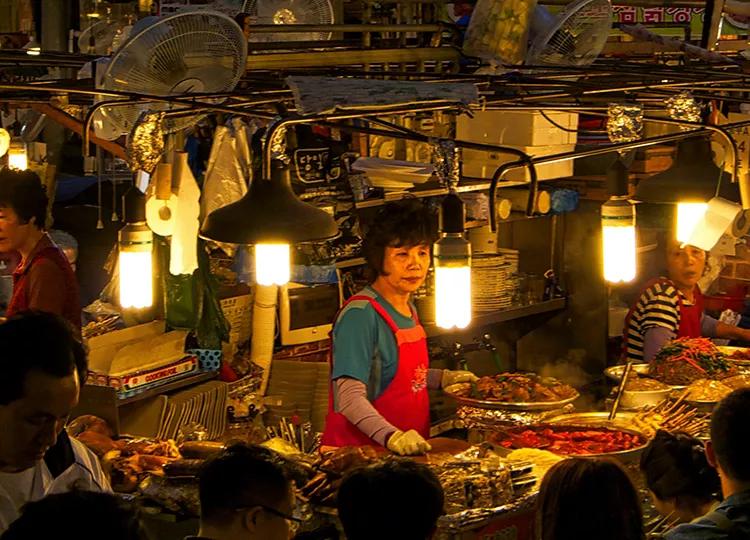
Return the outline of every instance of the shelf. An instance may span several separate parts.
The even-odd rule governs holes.
[[[148,390],[142,393],[123,399],[117,399],[117,407],[121,406],[184,388],[190,386],[199,384],[217,378],[218,372],[203,372],[197,374],[185,377]]]
[[[363,257],[358,257],[356,258],[346,259],[336,262],[335,264],[338,269],[343,269],[366,264],[366,259]]]
[[[355,201],[354,204],[357,209],[361,209],[381,206],[387,203],[401,200],[405,198],[422,198],[438,196],[442,196],[448,194],[448,188],[437,186],[433,183],[430,188],[420,187],[405,191],[399,191],[386,193],[384,197],[367,199],[363,201]],[[455,190],[459,193],[468,193],[482,191],[488,191],[491,183],[489,180],[463,177]],[[505,180],[497,184],[498,189],[517,187],[528,187],[531,183],[527,181],[509,181]],[[568,177],[544,179],[539,180],[539,184],[561,180]]]
[[[489,313],[484,313],[473,317],[470,325],[465,329],[458,330],[454,329],[448,330],[437,327],[434,323],[425,324],[425,329],[428,337],[433,337],[441,335],[464,332],[486,326],[515,320],[535,315],[559,311],[565,308],[566,304],[566,298],[559,298],[528,305],[509,308]]]

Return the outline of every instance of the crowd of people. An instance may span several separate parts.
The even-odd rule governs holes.
[[[61,316],[40,312],[24,312],[0,325],[0,348],[11,357],[23,357],[26,361],[8,363],[0,384],[0,540],[51,537],[100,538],[103,533],[114,540],[140,540],[146,537],[136,509],[112,493],[97,457],[63,429],[76,403],[87,368],[86,355],[74,329]],[[677,525],[663,535],[668,540],[735,540],[750,538],[750,446],[750,388],[733,392],[718,404],[712,416],[710,438],[707,444],[686,435],[659,432],[643,452],[640,467],[655,508]],[[191,540],[279,539],[334,538],[336,533],[324,536],[298,532],[302,519],[296,512],[293,486],[282,462],[268,449],[239,444],[229,448],[206,463],[198,479],[201,508],[200,530]],[[544,477],[538,498],[536,527],[539,540],[577,540],[582,539],[639,540],[646,539],[639,496],[628,474],[617,462],[605,459],[568,458],[553,466]],[[432,538],[443,510],[444,495],[437,477],[428,467],[407,459],[394,458],[373,466],[357,469],[344,478],[338,496],[338,513],[347,540],[411,540]],[[76,515],[85,515],[86,519],[69,519]]]

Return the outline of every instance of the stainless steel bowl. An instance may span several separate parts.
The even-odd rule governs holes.
[[[646,407],[655,406],[667,399],[672,391],[670,387],[657,390],[631,390],[625,389],[622,393],[619,406],[628,409],[641,409]]]
[[[546,423],[564,425],[574,427],[601,427],[614,429],[640,435],[646,442],[650,438],[641,431],[634,428],[628,421],[636,414],[631,412],[618,412],[615,418],[611,422],[608,418],[608,412],[589,412],[587,413],[576,413],[560,415],[546,420]],[[642,445],[632,449],[616,452],[600,454],[591,454],[579,457],[613,457],[624,463],[630,463],[638,461],[647,444],[647,442]]]
[[[616,365],[606,368],[604,371],[604,373],[607,377],[616,382],[620,382],[626,365]],[[632,370],[639,375],[647,375],[649,370],[649,363],[640,363],[632,365]]]

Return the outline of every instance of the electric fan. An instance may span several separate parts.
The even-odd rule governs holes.
[[[81,32],[78,39],[78,47],[81,53],[102,56],[110,54],[126,41],[132,27],[127,21],[114,21],[104,20],[92,24]]]
[[[333,7],[330,0],[250,0],[246,7],[246,13],[253,17],[253,23],[262,25],[279,24],[306,24],[325,25],[334,23],[334,16]],[[248,41],[255,42],[315,41],[323,41],[331,39],[331,32],[258,33],[252,33]]]
[[[528,65],[586,66],[593,63],[604,47],[611,28],[613,11],[610,0],[577,0],[570,4],[557,16],[550,14],[544,7],[537,7],[534,12],[534,18],[530,31],[530,46],[524,62]]]
[[[108,63],[101,82],[101,89],[161,96],[173,96],[192,93],[221,93],[233,90],[246,68],[247,43],[241,29],[236,22],[222,13],[206,11],[179,12],[166,18],[150,17],[135,24],[127,41],[117,50]],[[142,112],[182,108],[162,103],[151,103],[144,105],[109,106],[102,118],[111,123],[111,128],[121,134],[129,133]],[[168,133],[178,131],[195,123],[196,115],[167,117],[164,128]]]

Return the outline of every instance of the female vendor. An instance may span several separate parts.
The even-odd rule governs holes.
[[[48,197],[39,177],[31,171],[1,169],[0,174],[0,252],[19,252],[21,260],[13,275],[13,293],[5,315],[10,317],[22,311],[35,310],[53,313],[61,316],[70,322],[74,329],[80,332],[81,317],[77,279],[66,256],[44,230],[47,211]]]
[[[334,322],[332,352],[331,386],[328,415],[322,441],[324,446],[335,447],[368,445],[383,446],[400,455],[422,454],[429,450],[429,407],[428,390],[477,379],[471,372],[430,369],[425,331],[420,323],[410,297],[424,282],[431,260],[431,246],[435,238],[433,216],[418,201],[386,204],[369,228],[364,245],[366,261],[376,277],[372,283],[347,301]]]
[[[637,363],[649,362],[668,341],[677,338],[695,338],[699,337],[716,338],[750,341],[750,330],[725,324],[703,313],[703,298],[697,283],[703,274],[706,262],[706,252],[694,246],[682,245],[673,238],[667,242],[666,257],[667,261],[668,277],[655,279],[648,284],[626,317],[624,332],[624,346],[627,360]]]

